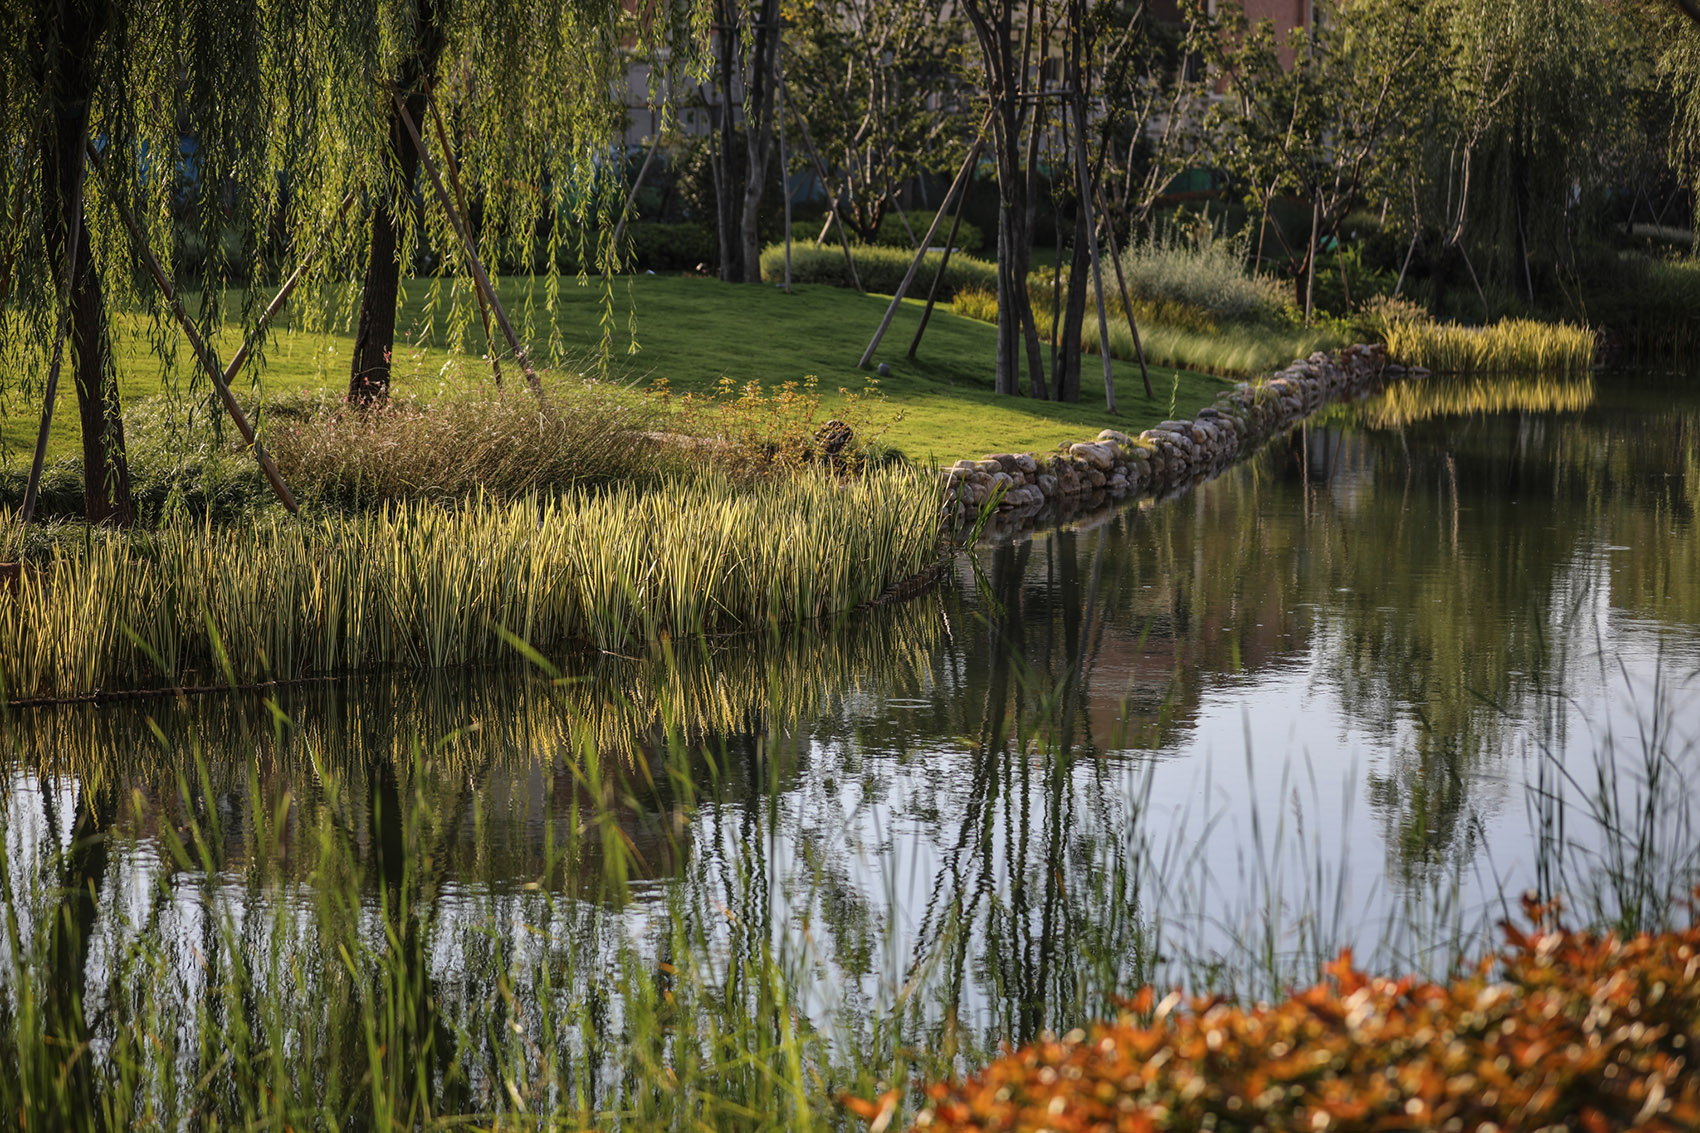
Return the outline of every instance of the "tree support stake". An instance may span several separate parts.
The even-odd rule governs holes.
[[[410,138],[431,181],[434,191],[461,241],[468,265],[474,276],[475,282],[489,302],[496,321],[520,365],[533,392],[541,399],[542,395],[541,383],[491,283],[464,221],[447,190],[435,163],[428,154],[418,129],[399,92],[392,88],[390,92],[400,119]]]
[[[231,392],[228,383],[213,354],[184,310],[172,284],[145,239],[132,213],[116,193],[110,193],[111,200],[141,257],[214,385],[227,412],[235,424],[245,443],[252,451],[273,492],[289,512],[298,514],[299,506],[271,458],[260,443],[255,430]],[[85,151],[93,168],[105,179],[100,157],[91,143],[85,141]],[[281,306],[281,296],[273,306]]]
[[[918,271],[953,199],[959,190],[964,190],[977,161],[986,128],[990,125],[992,115],[988,114],[977,133],[976,142],[954,179],[922,242],[869,344],[858,363],[858,368],[866,368],[892,320],[897,309]]]

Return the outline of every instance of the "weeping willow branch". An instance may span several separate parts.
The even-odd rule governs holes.
[[[399,92],[392,88],[390,93],[400,119],[416,150],[440,202],[462,244],[468,265],[478,286],[491,306],[494,316],[525,374],[528,383],[540,400],[543,396],[541,383],[489,279],[464,220],[447,192],[437,167],[427,152],[419,131]]]

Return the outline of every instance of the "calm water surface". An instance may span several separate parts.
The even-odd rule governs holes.
[[[1533,886],[1602,916],[1663,914],[1663,886],[1698,876],[1688,813],[1700,794],[1700,393],[1644,375],[1581,383],[1415,384],[1364,405],[1334,411],[1197,491],[976,551],[940,589],[805,641],[566,662],[559,680],[531,670],[298,686],[269,706],[250,696],[36,711],[11,719],[5,743],[4,838],[23,935],[54,914],[51,879],[94,888],[98,929],[84,962],[92,1002],[109,995],[127,945],[153,938],[186,995],[200,988],[220,917],[266,926],[278,902],[300,906],[295,947],[310,950],[326,916],[312,891],[332,828],[355,849],[347,883],[365,917],[410,883],[431,909],[427,962],[452,1011],[478,1012],[499,969],[523,983],[526,957],[561,955],[572,971],[562,990],[531,989],[514,1011],[590,1010],[580,1043],[620,1031],[623,965],[677,966],[683,940],[726,981],[751,954],[776,959],[802,1017],[855,1043],[950,1029],[968,1050],[1084,1021],[1148,978],[1266,991],[1348,944],[1385,966],[1442,969]],[[217,826],[203,856],[185,864],[166,851],[191,818]],[[56,858],[75,834],[119,832],[108,852]],[[1623,840],[1601,835],[1601,787],[1611,790]],[[281,930],[255,928],[244,946],[263,953]],[[272,816],[276,839],[255,836],[258,814]]]

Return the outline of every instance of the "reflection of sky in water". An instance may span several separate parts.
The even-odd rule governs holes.
[[[725,785],[693,807],[642,799],[619,822],[642,864],[627,900],[581,900],[575,883],[537,891],[547,827],[584,801],[564,758],[559,719],[485,689],[475,704],[445,695],[429,717],[406,705],[318,702],[306,691],[288,705],[306,734],[351,767],[392,756],[359,750],[379,720],[441,733],[478,714],[469,756],[432,789],[452,828],[430,959],[451,1000],[482,1011],[491,955],[516,974],[549,949],[573,960],[563,1002],[598,980],[616,983],[622,940],[657,965],[673,918],[693,918],[711,964],[730,965],[751,939],[767,939],[790,971],[805,1015],[853,1031],[900,1001],[934,1017],[952,1009],[988,1041],[1097,1009],[1136,979],[1154,920],[1166,926],[1155,951],[1172,958],[1243,957],[1267,925],[1288,973],[1348,943],[1397,965],[1445,963],[1418,948],[1449,915],[1482,929],[1534,881],[1538,822],[1530,787],[1549,756],[1584,788],[1593,783],[1595,753],[1609,754],[1626,797],[1639,780],[1643,729],[1657,719],[1685,779],[1669,789],[1700,802],[1700,538],[1692,436],[1700,406],[1691,395],[1661,416],[1607,403],[1570,417],[1428,421],[1394,432],[1322,426],[1180,499],[983,553],[952,589],[882,615],[920,628],[900,664],[884,636],[811,668],[799,724],[781,724],[739,702],[730,661],[696,683],[723,701]],[[89,962],[104,972],[123,933],[153,924],[189,999],[214,931],[196,875],[184,872],[161,907],[155,842],[112,856],[101,901],[111,928]],[[51,840],[67,846],[76,780],[15,770],[7,777],[5,848],[16,878],[36,879]],[[251,888],[236,862],[210,891],[249,949],[269,950],[266,910],[281,891],[310,912],[292,874]],[[299,758],[266,764],[309,813],[320,795],[312,770]],[[240,827],[248,796],[240,783],[219,798],[227,827]],[[1044,733],[1005,740],[1016,704]],[[1576,820],[1565,831],[1586,860],[1597,832]],[[1062,721],[1074,756],[1057,771]],[[620,1028],[618,996],[604,1004],[606,1025]],[[20,737],[49,716],[18,720]],[[21,902],[25,935],[38,911]],[[289,947],[311,952],[310,930]]]

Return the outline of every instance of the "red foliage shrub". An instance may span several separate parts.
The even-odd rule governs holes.
[[[1354,968],[1349,952],[1324,969],[1322,981],[1273,1006],[1244,1010],[1216,1000],[1194,1000],[1182,1011],[1178,993],[1154,1006],[1147,988],[1119,1020],[1011,1052],[965,1082],[935,1085],[915,1128],[929,1130],[1137,1131],[1176,1130],[1700,1130],[1700,1069],[1691,1065],[1700,1027],[1700,929],[1622,939],[1551,929],[1521,932],[1507,925],[1507,949],[1466,977],[1446,985],[1369,977]],[[877,1124],[896,1101],[890,1094],[878,1103],[854,1102],[851,1107]],[[1536,925],[1548,910],[1529,906]]]

